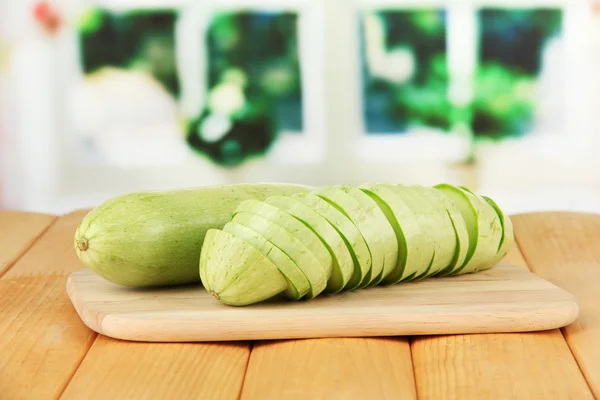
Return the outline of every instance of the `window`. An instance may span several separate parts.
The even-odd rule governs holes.
[[[564,48],[561,34],[562,10],[547,8],[523,9],[513,9],[483,8],[478,11],[479,28],[478,47],[479,58],[477,71],[475,77],[475,94],[472,104],[472,118],[471,127],[476,137],[499,139],[507,137],[518,137],[533,132],[545,134],[564,130],[565,93],[564,88]]]
[[[320,35],[318,12],[307,2],[278,2],[226,1],[217,3],[163,4],[112,3],[107,2],[80,13],[76,30],[79,77],[68,79],[66,116],[74,144],[72,154],[76,164],[111,165],[122,167],[174,166],[194,162],[207,162],[219,167],[239,166],[256,157],[278,163],[313,163],[322,158],[322,144],[324,135],[319,65],[321,55],[312,38]]]
[[[475,50],[470,48],[474,25],[471,10],[463,6],[440,4],[417,4],[413,2],[370,2],[365,0],[359,2],[358,15],[361,21],[360,29],[362,96],[363,131],[356,147],[359,157],[368,162],[388,162],[392,163],[425,162],[444,164],[463,161],[468,158],[470,147],[468,127],[467,98],[470,87],[465,79],[473,65],[469,56]]]
[[[277,140],[279,133],[301,134],[304,128],[303,113],[302,82],[298,49],[298,17],[296,13],[259,11],[227,11],[215,13],[211,19],[205,41],[208,67],[207,80],[208,97],[205,107],[198,117],[193,120],[187,132],[187,142],[191,147],[222,165],[234,165],[244,163],[251,155],[263,156]]]
[[[225,0],[213,1],[155,0],[100,0],[87,10],[69,10],[67,32],[56,39],[60,49],[56,54],[49,41],[15,47],[15,121],[21,160],[32,158],[40,161],[12,178],[12,187],[23,186],[23,197],[37,209],[57,212],[96,203],[101,199],[124,191],[168,188],[249,180],[299,181],[317,184],[376,180],[430,183],[445,181],[461,184],[450,164],[476,159],[476,176],[490,188],[505,186],[518,174],[521,187],[539,186],[542,176],[553,186],[558,173],[548,173],[548,166],[585,165],[594,148],[598,122],[598,93],[594,79],[600,60],[594,50],[599,32],[588,2],[560,0],[427,2],[411,0]],[[539,168],[524,168],[538,152]]]
[[[174,31],[177,15],[176,10],[134,10],[127,12],[116,12],[100,8],[91,8],[81,16],[78,32],[80,47],[81,66],[85,75],[90,75],[106,67],[112,67],[127,70],[138,70],[147,72],[169,92],[175,98],[179,97],[180,88],[175,59],[175,42]]]
[[[432,9],[402,10],[369,12],[362,15],[362,59],[364,87],[363,92],[363,104],[366,134],[401,134],[415,127],[426,127],[447,132],[450,128],[451,104],[447,96],[448,86],[448,73],[446,55],[446,21],[444,9]]]
[[[467,161],[477,157],[478,144],[531,134],[551,135],[564,133],[569,111],[565,72],[566,45],[563,34],[563,8],[557,5],[505,5],[501,7],[483,2],[419,5],[406,0],[392,4],[388,1],[369,2],[365,0],[359,2],[362,90],[363,135],[358,141],[357,152],[366,160],[428,160],[447,163]]]
[[[177,9],[168,8],[132,9],[114,9],[100,6],[90,8],[81,13],[75,31],[78,56],[75,61],[81,75],[69,76],[66,97],[66,117],[75,146],[70,154],[77,164],[95,164],[125,167],[174,164],[184,158],[186,149],[182,139],[182,117],[179,112],[178,105],[182,90],[176,57],[177,45],[175,31],[178,15]]]

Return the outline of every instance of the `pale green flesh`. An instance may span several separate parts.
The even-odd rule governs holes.
[[[457,248],[456,232],[445,206],[443,202],[435,195],[439,193],[436,189],[420,186],[413,186],[412,188],[424,207],[423,211],[427,214],[431,222],[432,229],[431,232],[435,245],[434,258],[432,264],[426,277],[434,275],[448,268],[451,264],[455,256]]]
[[[448,197],[443,194],[439,190],[433,189],[433,192],[445,206],[448,215],[451,220],[455,235],[457,248],[454,256],[448,268],[439,272],[436,276],[444,276],[452,274],[462,266],[467,255],[469,244],[469,237],[467,227],[459,209],[456,206]]]
[[[355,290],[370,269],[371,261],[370,254],[365,241],[358,229],[343,213],[326,201],[316,195],[308,193],[291,195],[291,197],[314,210],[326,219],[338,232],[344,241],[353,259],[354,265],[354,272],[344,290]]]
[[[454,271],[453,274],[474,272],[492,259],[496,255],[502,233],[502,229],[499,217],[491,206],[487,203],[473,194],[469,191],[448,184],[436,185],[437,189],[442,191],[457,207],[460,211],[466,224],[469,235],[469,250],[462,266]]]
[[[325,289],[328,277],[317,259],[307,246],[279,225],[262,217],[250,213],[240,212],[233,217],[232,221],[238,223],[251,229],[260,234],[289,256],[305,275],[308,280],[310,285],[310,289],[306,296],[308,298],[313,298],[320,294]]]
[[[467,187],[463,186],[457,186],[464,191],[465,191],[474,195],[476,195],[472,190]]]
[[[288,213],[270,204],[256,200],[247,200],[240,203],[235,212],[234,215],[239,212],[245,212],[258,215],[281,226],[288,232],[307,246],[319,261],[325,272],[328,277],[332,274],[332,259],[331,255],[316,233],[300,221]]]
[[[211,292],[212,290],[211,284],[212,278],[213,269],[207,269],[209,262],[213,256],[214,251],[213,247],[217,245],[218,240],[221,236],[216,229],[207,231],[205,238],[205,243],[202,247],[201,252],[199,259],[199,274],[201,283],[207,291]]]
[[[477,247],[473,256],[470,261],[469,265],[465,266],[462,273],[470,273],[479,271],[488,267],[497,254],[503,232],[500,218],[492,206],[480,197],[468,192],[467,195],[470,199],[477,209],[478,220],[479,226],[478,231],[479,231]]]
[[[354,198],[359,201],[360,205],[372,213],[372,223],[366,224],[374,230],[372,237],[377,239],[377,245],[383,253],[384,258],[383,263],[383,269],[377,278],[371,282],[370,286],[378,284],[392,272],[395,268],[397,263],[399,248],[395,232],[390,222],[375,200],[358,188],[352,186],[346,185],[341,187],[344,191]]]
[[[262,236],[251,229],[234,222],[229,222],[224,226],[223,231],[230,233],[250,244],[259,251],[275,265],[289,282],[289,286],[284,295],[285,297],[298,300],[310,291],[310,285],[306,277],[290,257]]]
[[[359,230],[364,238],[372,258],[371,272],[362,281],[358,288],[375,285],[380,282],[383,277],[388,275],[394,267],[397,260],[398,244],[392,226],[376,203],[366,194],[353,186],[345,185],[340,185],[329,187],[313,192],[327,201],[337,208],[349,218]]]
[[[425,279],[429,276],[426,274],[419,274],[421,275],[417,275],[409,279],[411,281],[416,281]],[[435,259],[436,254],[435,253],[435,248],[434,251],[428,264],[427,271],[430,271],[432,268],[433,263]]]
[[[473,255],[477,245],[478,237],[478,231],[477,214],[475,208],[470,203],[469,199],[466,194],[466,192],[454,186],[447,184],[440,184],[433,187],[446,196],[459,210],[467,228],[469,243],[467,254],[462,265],[458,265],[453,272],[453,274],[460,273],[463,268],[468,264]]]
[[[363,278],[358,284],[357,289],[361,289],[368,285],[371,282],[373,273],[373,268],[376,262],[381,261],[381,254],[377,255],[377,259],[374,257],[370,247],[369,248],[369,243],[364,233],[361,229],[361,227],[356,225],[356,223],[346,210],[334,201],[329,198],[321,193],[316,193],[314,192],[312,193],[318,196],[344,215],[355,226],[365,242],[369,256],[371,263],[370,267],[366,274]],[[379,264],[383,269],[383,263],[380,262]]]
[[[406,203],[401,200],[390,188],[382,184],[366,184],[361,186],[361,189],[375,201],[386,216],[394,231],[398,245],[398,254],[395,268],[382,281],[383,284],[394,284],[416,273],[417,266],[421,264],[421,259],[424,254],[419,247],[422,242],[421,236],[424,234],[421,230],[413,213]]]
[[[514,241],[514,230],[511,219],[505,214],[494,200],[486,196],[481,197],[493,207],[500,219],[502,227],[502,236],[497,254],[495,258],[490,262],[489,267],[493,266],[499,263],[507,254],[510,250],[513,245]]]
[[[272,195],[287,195],[314,190],[314,187],[281,183],[245,183],[165,191],[137,192],[114,197],[99,205],[83,217],[74,235],[74,246],[76,254],[85,265],[100,276],[113,283],[131,287],[167,286],[200,282],[198,263],[204,238],[209,229],[221,229],[229,219],[239,203],[246,199],[263,199]],[[79,249],[78,244],[86,241],[87,250]]]
[[[354,271],[354,263],[351,255],[342,237],[334,227],[324,218],[320,214],[293,198],[284,196],[271,196],[265,200],[265,202],[285,211],[303,223],[315,232],[328,250],[332,259],[332,272],[326,288],[324,292],[331,293],[336,293],[342,290],[351,278]]]
[[[271,298],[288,289],[288,282],[272,262],[251,245],[227,232],[214,229],[207,231],[205,239],[206,246],[202,250],[199,265],[200,275],[207,290],[217,296],[219,301],[225,304],[236,306],[248,305]]]
[[[423,212],[418,200],[414,195],[414,193],[407,185],[385,185],[390,189],[405,203],[416,220],[419,227],[419,235],[415,237],[415,241],[411,244],[409,241],[408,246],[418,246],[421,257],[415,261],[411,270],[405,271],[405,275],[408,276],[415,272],[414,279],[417,279],[423,276],[428,272],[435,250],[435,245],[430,235],[431,230],[430,221],[426,214]]]

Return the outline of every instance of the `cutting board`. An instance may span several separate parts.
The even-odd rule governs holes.
[[[187,342],[336,337],[350,337],[509,332],[518,332],[553,329],[568,325],[578,317],[579,308],[574,296],[523,268],[502,263],[489,270],[467,275],[428,279],[385,287],[375,287],[333,295],[321,295],[312,300],[295,302],[276,300],[243,307],[222,305],[199,285],[158,289],[131,289],[112,284],[89,270],[80,270],[70,275],[67,282],[67,292],[80,317],[87,326],[98,333],[114,338],[135,341],[170,342]]]

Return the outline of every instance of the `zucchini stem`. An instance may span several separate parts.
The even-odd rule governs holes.
[[[88,248],[88,244],[89,246],[88,240],[85,238],[81,239],[77,239],[77,245],[78,249],[82,251],[86,251]]]

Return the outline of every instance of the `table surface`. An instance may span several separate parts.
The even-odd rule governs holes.
[[[66,294],[65,281],[70,273],[83,267],[71,247],[74,230],[86,209],[61,216],[5,211],[0,211],[0,396],[2,400],[22,399],[209,399],[432,399],[600,399],[600,215],[573,213],[537,213],[512,216],[517,244],[506,260],[526,268],[572,293],[578,298],[581,309],[579,320],[564,329],[529,333],[456,335],[452,336],[292,340],[248,343],[202,343],[156,344],[119,341],[96,334],[81,322]]]

